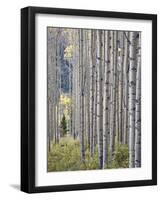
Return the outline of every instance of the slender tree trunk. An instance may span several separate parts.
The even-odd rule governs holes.
[[[93,127],[94,125],[93,131],[94,129],[94,136],[93,140],[95,141],[93,141],[94,147],[94,151],[97,144],[97,137],[98,133],[97,122],[97,95],[98,97],[97,92],[98,88],[97,90],[98,87],[97,68],[95,68],[95,74],[94,72],[95,76],[94,74],[95,80],[95,84],[94,91],[95,89],[94,98],[94,123]]]
[[[109,94],[108,90],[109,88],[109,65],[108,61],[109,57],[107,54],[108,50],[108,31],[105,32],[104,42],[105,46],[104,51],[104,58],[105,70],[104,74],[105,78],[104,77],[103,98],[103,168],[105,169],[107,167],[108,149],[107,140],[109,128],[108,120],[109,106],[108,98]]]
[[[111,68],[111,78],[110,82],[111,86],[111,98],[110,102],[111,106],[110,111],[110,155],[109,162],[111,166],[112,164],[113,156],[115,145],[115,138],[116,132],[115,134],[116,128],[116,75],[117,57],[117,31],[110,31],[110,35],[111,41],[110,40],[111,52],[110,66]]]
[[[135,167],[141,167],[141,37],[140,39],[141,35],[142,34],[138,33],[139,40],[137,50],[138,51],[137,58],[137,64],[136,81],[136,102],[135,119]]]
[[[102,169],[103,165],[103,122],[103,107],[102,86],[103,79],[102,68],[102,30],[98,30],[97,33],[97,45],[98,49],[97,56],[97,74],[98,80],[97,97],[97,130],[98,144],[98,148],[99,164],[99,168]]]
[[[130,42],[129,49],[129,86],[129,167],[131,168],[135,167],[135,108],[136,90],[136,66],[137,62],[136,57],[136,32],[130,32],[129,35]]]
[[[77,62],[76,71],[76,84],[75,82],[76,86],[76,105],[75,109],[76,117],[76,137],[78,137],[80,132],[80,72],[79,74],[80,70],[80,50],[79,52],[80,48],[80,35],[79,35],[80,33],[79,28],[76,32],[77,36],[76,49],[76,64]]]
[[[57,55],[56,54],[56,48],[55,48],[57,43],[56,42],[56,30],[55,30],[48,28],[48,53],[47,51],[48,59],[48,67],[47,71],[48,77],[48,98],[48,147],[50,151],[51,144],[51,140],[54,140],[55,143],[56,132],[55,129],[55,116],[56,114],[54,108],[55,110],[55,107],[57,95],[56,88],[58,87],[55,87],[56,83],[56,59],[55,59]]]
[[[96,54],[97,56],[96,47],[97,44],[96,43],[97,35],[96,30],[92,30],[93,34],[93,37],[91,43],[92,58],[93,72],[93,99],[94,97],[93,102],[93,116],[91,116],[93,119],[93,139],[91,138],[93,141],[92,140],[93,145],[93,149],[92,147],[93,152],[90,153],[94,154],[97,142],[97,70],[96,65],[97,67],[96,60]]]
[[[90,72],[91,60],[91,56],[90,49],[89,45],[91,45],[89,41],[90,39],[90,30],[84,30],[84,64],[85,68],[84,73],[84,85],[85,101],[85,117],[84,115],[85,121],[85,132],[87,140],[88,147],[90,148],[91,137],[90,132]]]
[[[114,106],[115,110],[115,133],[118,145],[120,142],[120,132],[119,127],[120,129],[119,124],[120,124],[119,121],[120,123],[119,108],[120,101],[119,96],[119,88],[120,82],[119,84],[120,75],[119,64],[118,57],[116,57],[116,62],[115,61],[115,55],[114,58],[114,63],[116,63],[117,63],[116,65],[114,64],[115,68],[115,83],[112,84],[115,84],[115,100],[116,102]],[[118,47],[116,50],[116,51],[118,55]],[[114,51],[115,53],[115,49],[114,47]]]
[[[128,144],[128,97],[129,91],[128,93],[129,86],[128,88],[129,76],[129,68],[128,55],[129,43],[127,39],[128,37],[129,39],[129,32],[124,32],[124,41],[123,58],[123,67],[124,81],[123,79],[124,83],[124,95],[123,99],[124,111],[124,118],[123,135],[123,144]]]
[[[122,110],[123,104],[122,106],[123,102],[123,55],[124,49],[123,36],[123,32],[120,32],[119,34],[119,38],[118,43],[119,41],[118,48],[118,59],[119,75],[120,75],[119,78],[119,97],[118,95],[119,101],[119,114],[118,112],[119,116],[119,141],[122,145],[123,139],[123,134],[122,130],[123,130],[122,128],[123,124],[123,114]]]
[[[95,65],[93,61],[93,49],[94,47],[93,42],[94,44],[93,37],[93,29],[91,32],[91,46],[92,44],[91,51],[92,56],[91,54],[92,62],[90,68],[90,153],[92,157],[94,152],[93,151],[94,144],[93,146],[93,133],[94,125],[93,127],[94,121],[93,113],[94,107],[94,71]]]
[[[84,74],[83,57],[83,31],[84,30],[80,29],[80,127],[81,125],[80,130],[80,139],[81,155],[81,159],[84,163],[85,156],[85,152],[84,135]]]

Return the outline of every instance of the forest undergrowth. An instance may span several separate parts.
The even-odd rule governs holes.
[[[51,144],[51,150],[48,154],[48,172],[57,171],[64,171],[85,170],[90,170],[99,169],[98,160],[98,150],[97,145],[93,156],[93,157],[90,156],[90,152],[87,143],[86,145],[85,154],[85,158],[84,162],[81,161],[80,150],[80,143],[78,139],[74,140],[71,136],[68,135],[61,138],[59,144]],[[129,164],[128,159],[129,161],[128,154],[128,145],[118,144],[117,145],[115,149],[111,166],[108,165],[108,169],[127,168],[128,168]]]

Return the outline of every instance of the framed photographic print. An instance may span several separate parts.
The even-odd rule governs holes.
[[[157,185],[157,16],[153,14],[145,14],[69,9],[34,7],[28,7],[21,10],[21,190],[27,193],[108,188],[153,185]]]

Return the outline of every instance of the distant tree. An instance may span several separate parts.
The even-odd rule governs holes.
[[[65,136],[67,133],[67,123],[65,115],[63,113],[63,116],[61,122],[62,135]]]

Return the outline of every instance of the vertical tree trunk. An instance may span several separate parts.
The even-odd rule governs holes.
[[[122,106],[123,102],[123,55],[124,49],[123,36],[123,32],[120,32],[119,34],[119,38],[118,43],[119,41],[118,48],[118,59],[119,75],[119,96],[118,94],[119,102],[119,108],[118,112],[119,116],[119,141],[122,145],[123,139],[123,131],[122,133],[123,117],[122,111],[123,105]]]
[[[102,53],[103,49],[102,40],[102,30],[98,30],[97,33],[97,45],[98,49],[97,54],[97,74],[98,80],[97,97],[97,127],[98,147],[99,164],[99,168],[102,169],[103,165],[103,122],[103,106],[102,85],[103,80],[102,67]]]
[[[111,166],[112,164],[113,156],[115,144],[115,134],[116,128],[116,75],[117,57],[117,31],[110,31],[110,59],[111,75],[110,79],[111,91],[111,97],[110,102],[111,106],[110,111],[110,149],[109,162]]]
[[[85,101],[85,111],[84,115],[85,121],[85,130],[87,141],[88,147],[90,148],[91,137],[90,132],[90,72],[91,60],[91,56],[90,49],[89,45],[91,45],[89,41],[90,39],[90,30],[84,30],[84,68],[85,66],[84,73],[84,85]]]
[[[129,49],[129,167],[131,168],[135,167],[135,108],[136,90],[136,66],[137,62],[136,57],[136,32],[130,32],[129,35],[130,42]]]
[[[48,124],[48,149],[50,152],[51,143],[53,139],[55,143],[56,132],[55,131],[55,113],[56,115],[54,108],[55,110],[56,96],[57,95],[56,90],[55,84],[56,82],[56,50],[56,30],[55,30],[48,28],[48,53],[47,51],[48,59],[48,67],[47,72],[48,76],[48,80],[47,84],[48,88],[48,103],[47,101],[48,107],[48,120],[47,118]]]
[[[49,137],[47,137],[48,143],[48,150],[50,153],[51,149],[51,111],[50,106],[51,106],[49,102],[48,105],[48,132],[47,136]]]
[[[90,49],[91,57],[90,75],[90,152],[92,157],[94,153],[95,140],[96,136],[96,118],[95,113],[96,115],[96,110],[97,108],[95,107],[96,101],[96,89],[95,87],[96,83],[96,79],[95,75],[96,71],[96,34],[95,30],[91,30],[91,51]]]
[[[109,106],[108,98],[109,94],[108,95],[109,83],[109,62],[108,64],[109,55],[107,55],[108,53],[108,31],[105,32],[104,41],[105,46],[104,49],[104,62],[105,66],[104,79],[103,96],[103,168],[105,169],[107,166],[107,161],[108,151],[107,140],[109,128],[108,120]]]
[[[124,118],[123,135],[123,144],[128,144],[128,97],[129,91],[128,93],[129,86],[128,88],[129,76],[129,64],[128,60],[129,42],[128,40],[129,36],[129,32],[124,32],[124,43],[123,56],[124,54],[123,59],[123,68],[124,80],[123,78],[124,84],[124,95],[123,99],[124,111]]]
[[[81,155],[81,159],[84,163],[85,156],[85,152],[84,137],[84,74],[83,57],[83,31],[84,30],[80,29],[80,139]]]
[[[119,144],[120,143],[120,130],[119,129],[120,127],[119,127],[119,124],[120,124],[119,122],[120,122],[120,118],[119,117],[121,116],[119,115],[119,105],[120,105],[119,93],[120,92],[119,89],[120,89],[120,82],[119,81],[120,81],[120,70],[119,67],[121,67],[119,66],[119,57],[118,56],[116,57],[116,59],[115,59],[115,55],[117,53],[117,56],[119,52],[118,52],[118,47],[116,49],[114,45],[114,66],[115,66],[115,73],[114,76],[115,76],[115,83],[113,83],[115,85],[115,101],[117,102],[115,103],[114,108],[115,108],[115,131],[114,131],[116,136],[117,142]],[[117,41],[117,45],[119,40]],[[120,32],[118,33],[119,36]],[[117,52],[115,53],[115,51]],[[114,43],[115,44],[115,43]],[[116,61],[115,61],[116,60]],[[116,63],[116,64],[115,63]]]
[[[93,43],[93,30],[91,30],[91,54],[92,54],[91,56],[92,62],[90,66],[90,153],[92,157],[93,155],[93,145],[94,147],[93,142],[93,127],[94,129],[93,124],[94,119],[93,117],[94,101],[94,68],[95,66],[93,60],[93,46],[94,48]]]
[[[137,64],[136,81],[136,102],[135,119],[135,167],[141,167],[141,37],[140,39],[141,35],[142,34],[138,33],[139,40],[137,50]]]
[[[93,37],[91,43],[92,58],[93,72],[93,99],[94,97],[93,104],[93,116],[91,116],[93,119],[93,139],[92,144],[93,142],[93,146],[92,150],[93,150],[92,154],[94,154],[97,142],[97,70],[96,66],[97,66],[96,62],[97,62],[96,58],[97,54],[96,47],[97,49],[96,44],[97,46],[96,42],[97,36],[96,30],[92,30],[93,34]]]
[[[76,84],[75,82],[76,86],[76,95],[75,93],[76,101],[75,109],[76,117],[75,121],[76,125],[76,137],[78,137],[80,132],[80,79],[79,81],[80,77],[80,57],[79,59],[80,53],[80,33],[79,29],[77,29],[76,34],[77,41],[76,44],[76,80],[75,78]]]
[[[94,151],[97,144],[97,137],[98,133],[97,122],[97,95],[98,97],[97,93],[98,83],[97,68],[95,68],[94,79],[95,78],[94,94],[94,113],[93,118],[94,116],[94,121],[93,128],[94,126],[93,131],[94,131],[93,136],[94,136],[93,138],[94,142],[93,140],[94,147]]]

